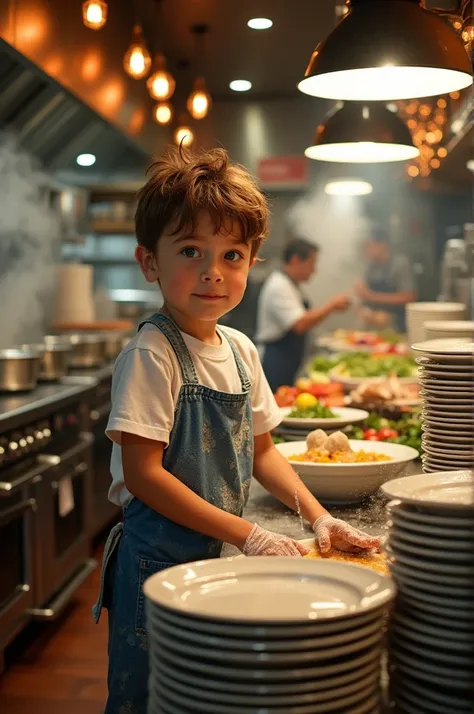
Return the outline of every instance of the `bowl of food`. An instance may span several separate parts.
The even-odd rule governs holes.
[[[389,377],[397,377],[399,385],[416,384],[418,380],[418,370],[415,360],[410,356],[358,353],[342,355],[337,365],[330,370],[329,375],[331,379],[342,384],[346,388],[352,389],[358,387],[362,382],[369,383],[379,383],[384,381]]]
[[[328,436],[323,430],[319,429],[308,434],[306,441],[288,442],[275,445],[281,454],[287,459],[307,487],[323,502],[341,504],[356,503],[376,493],[381,485],[395,476],[403,474],[409,462],[418,458],[418,451],[408,446],[385,442],[369,442],[350,440],[341,432],[336,432]]]

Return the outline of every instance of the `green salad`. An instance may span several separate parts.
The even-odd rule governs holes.
[[[318,402],[318,403],[313,406],[303,408],[299,408],[295,407],[288,415],[288,418],[335,418],[338,416],[327,407]]]
[[[343,376],[351,378],[366,378],[396,376],[400,378],[413,377],[417,376],[417,367],[414,359],[410,356],[391,355],[375,356],[365,353],[354,353],[339,357],[337,366],[333,370],[339,376]]]

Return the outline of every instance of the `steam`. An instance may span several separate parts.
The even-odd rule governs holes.
[[[317,273],[313,277],[303,288],[313,306],[321,306],[336,294],[349,293],[354,300],[354,284],[364,275],[364,263],[361,254],[361,243],[368,233],[369,221],[363,214],[363,204],[358,197],[328,197],[320,186],[296,202],[287,212],[287,224],[293,232],[317,243],[320,248]],[[324,321],[318,329],[319,333],[328,332],[339,327],[352,328],[361,326],[357,313],[357,302],[352,308],[342,313],[336,313]]]
[[[16,344],[36,342],[47,332],[56,282],[56,267],[60,260],[60,218],[49,204],[48,178],[37,166],[34,160],[19,147],[15,139],[3,131],[0,135],[0,194],[1,198],[0,231],[0,348],[7,348]]]

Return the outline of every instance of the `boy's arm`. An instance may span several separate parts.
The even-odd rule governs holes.
[[[301,514],[312,526],[321,515],[327,514],[327,510],[319,503],[299,478],[288,461],[275,447],[269,433],[254,437],[254,476],[264,488],[292,510],[297,511],[296,490]]]
[[[128,433],[122,431],[122,459],[125,484],[130,493],[141,500],[154,510],[176,523],[219,540],[232,544],[242,550],[247,539],[253,528],[253,524],[244,519],[224,511],[210,504],[191,490],[174,476],[162,467],[162,457],[165,444]]]

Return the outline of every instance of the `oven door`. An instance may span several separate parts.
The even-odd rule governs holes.
[[[112,443],[105,433],[110,410],[110,402],[99,408],[91,410],[90,414],[91,426],[94,438],[93,447],[93,468],[92,483],[93,515],[91,536],[96,537],[112,520],[120,517],[120,508],[109,501],[108,494],[111,483],[110,464],[112,448]]]
[[[34,497],[34,483],[39,483],[48,467],[35,464],[29,471],[18,474],[9,481],[1,481],[0,486],[0,535],[1,555],[0,578],[0,652],[16,635],[28,621],[28,610],[34,602],[34,532],[36,512],[36,501]]]
[[[42,455],[37,458],[51,466],[37,487],[37,500],[38,504],[36,540],[37,554],[36,562],[41,571],[38,575],[41,585],[36,604],[43,607],[55,597],[75,579],[84,571],[90,571],[91,562],[88,558],[90,552],[91,486],[92,435],[82,432],[77,444],[63,453],[56,455]],[[54,617],[46,609],[43,617]],[[34,615],[41,617],[39,609]]]

